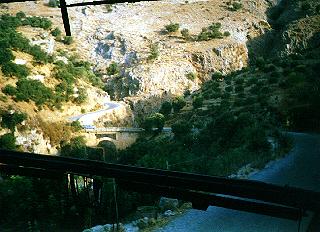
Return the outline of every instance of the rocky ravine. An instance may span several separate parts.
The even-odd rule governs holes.
[[[225,73],[240,69],[248,64],[248,53],[246,42],[251,39],[264,33],[270,27],[266,21],[265,11],[269,3],[263,0],[255,1],[243,1],[243,8],[238,11],[229,11],[225,2],[216,0],[206,1],[179,1],[140,2],[133,4],[121,4],[113,5],[111,13],[106,6],[89,6],[70,9],[70,15],[72,31],[78,42],[77,48],[84,58],[95,64],[95,69],[104,72],[111,62],[115,62],[121,65],[121,75],[111,76],[105,75],[104,79],[118,98],[124,98],[134,106],[135,111],[143,109],[148,112],[154,107],[159,106],[162,101],[175,95],[181,95],[187,89],[192,91],[198,89],[203,81],[207,80],[212,72],[219,71]],[[198,34],[203,27],[207,27],[213,22],[222,22],[221,32],[228,31],[232,34],[226,38],[200,42],[190,41],[186,42],[179,32],[168,34],[164,32],[164,26],[173,23],[180,23],[180,29],[186,28],[194,35]],[[151,44],[158,44],[159,57],[152,61],[148,60]],[[185,75],[191,72],[197,74],[197,79],[189,80]]]
[[[176,95],[182,95],[187,88],[192,91],[200,88],[201,83],[209,79],[212,72],[219,71],[225,73],[240,69],[248,64],[248,54],[247,41],[255,38],[263,34],[270,29],[269,25],[266,21],[266,9],[275,1],[259,0],[255,1],[249,0],[242,0],[243,8],[237,11],[231,11],[227,9],[227,1],[212,0],[206,1],[193,0],[189,1],[175,0],[118,4],[110,6],[105,5],[68,8],[73,38],[75,38],[75,44],[71,47],[85,59],[94,64],[96,70],[104,72],[111,62],[119,63],[121,70],[120,75],[110,76],[106,74],[102,77],[109,88],[108,94],[115,96],[117,100],[122,99],[129,103],[136,115],[146,115],[153,111],[157,111],[164,100],[169,99]],[[231,35],[225,38],[199,42],[191,41],[185,41],[182,37],[180,32],[169,34],[164,31],[164,26],[173,23],[180,23],[180,29],[188,29],[191,35],[197,35],[203,27],[207,27],[214,22],[221,22],[221,32],[228,31]],[[60,9],[44,6],[45,1],[22,4],[17,3],[7,4],[10,12],[15,13],[21,10],[30,15],[44,16],[52,18],[53,22],[62,29],[62,23]],[[159,56],[154,60],[148,60],[150,53],[150,46],[158,44]],[[198,77],[190,81],[185,74],[196,73]],[[83,0],[68,0],[67,3],[80,2]]]

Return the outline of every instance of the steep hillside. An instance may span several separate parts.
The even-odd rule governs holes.
[[[160,111],[165,117],[155,114],[148,118],[143,124],[146,129],[152,126],[162,129],[163,126],[171,126],[174,136],[155,135],[142,139],[122,154],[121,158],[123,163],[137,164],[150,167],[167,168],[169,163],[169,169],[198,172],[214,175],[229,175],[245,165],[252,167],[262,167],[269,159],[274,159],[280,155],[288,148],[290,143],[283,136],[281,131],[289,130],[300,131],[320,131],[319,93],[320,83],[319,76],[320,56],[319,31],[319,5],[314,1],[288,1],[288,5],[283,9],[280,15],[270,23],[275,26],[266,34],[248,41],[248,47],[252,50],[259,45],[260,49],[255,51],[256,56],[248,58],[252,61],[249,66],[240,70],[225,75],[219,72],[213,73],[210,80],[202,85],[201,89],[192,93],[186,92],[183,98],[177,98],[163,103]],[[279,27],[283,22],[283,15],[299,12],[298,16]],[[302,10],[305,4],[309,4],[308,10]],[[270,9],[270,13],[283,5],[281,5]]]
[[[253,2],[244,0],[239,4],[235,1],[225,1],[211,0],[209,1],[173,1],[141,2],[133,4],[123,4],[69,8],[69,12],[72,32],[75,38],[75,48],[84,60],[88,60],[94,64],[94,69],[104,73],[103,80],[106,84],[106,90],[113,99],[119,100],[123,99],[130,104],[137,117],[145,117],[143,112],[150,113],[158,109],[163,101],[182,94],[187,90],[193,91],[200,88],[201,83],[210,79],[211,73],[218,71],[226,73],[240,69],[248,65],[248,50],[246,44],[247,40],[263,34],[271,28],[266,21],[265,11],[270,4],[263,0]],[[33,15],[51,15],[57,25],[61,22],[59,9],[52,8],[44,10],[45,5],[41,3],[29,3],[21,8]],[[220,23],[217,35],[208,38],[209,27],[214,23]],[[169,32],[165,27],[171,24],[179,24],[176,31]],[[8,7],[12,12],[17,11],[17,6],[13,4]],[[188,78],[189,73],[195,73],[195,78]]]
[[[90,63],[79,59],[69,46],[71,38],[61,36],[59,28],[54,28],[51,21],[46,18],[30,16],[20,12],[15,15],[2,14],[0,19],[1,49],[2,53],[0,59],[1,70],[0,75],[1,100],[0,105],[2,118],[10,112],[8,117],[14,122],[14,114],[21,112],[26,116],[23,121],[20,120],[17,124],[23,123],[23,127],[13,128],[2,123],[1,135],[9,132],[6,128],[10,129],[17,139],[16,144],[20,146],[22,150],[34,151],[38,153],[57,153],[55,147],[63,140],[70,140],[74,131],[69,124],[69,117],[79,114],[103,108],[105,102],[109,101],[109,96],[103,89],[103,83],[90,68]]]

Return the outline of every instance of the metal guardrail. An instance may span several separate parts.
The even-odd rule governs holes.
[[[193,202],[196,208],[205,209],[210,205],[214,205],[232,209],[241,210],[289,219],[296,220],[301,216],[301,210],[320,211],[320,193],[287,186],[279,186],[251,180],[241,180],[195,174],[145,168],[114,164],[96,161],[70,158],[55,156],[41,155],[9,151],[0,151],[0,171],[25,175],[41,175],[45,177],[47,172],[49,178],[59,177],[68,173],[72,173],[80,175],[114,177],[121,186],[138,191],[157,194],[164,196],[173,197]]]

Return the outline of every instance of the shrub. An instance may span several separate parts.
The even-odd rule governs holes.
[[[11,50],[0,45],[1,52],[0,53],[0,64],[5,64],[9,62],[15,58]]]
[[[42,51],[41,47],[37,45],[36,45],[34,46],[33,46],[29,53],[29,54],[33,55],[34,61],[40,63],[45,64],[49,62],[52,62],[53,61],[52,57],[48,56],[44,51]]]
[[[10,150],[15,150],[16,148],[16,139],[14,135],[12,134],[14,133],[8,133],[6,134],[5,134],[1,136],[0,137],[0,147],[1,149]]]
[[[21,12],[16,13],[16,17],[20,19],[25,18],[26,18],[26,14],[24,12],[20,11]]]
[[[107,70],[107,74],[110,75],[115,75],[120,73],[120,69],[118,64],[116,62],[112,62],[108,67]]]
[[[143,127],[146,131],[151,132],[153,127],[157,128],[158,132],[161,132],[164,126],[165,120],[165,118],[163,114],[159,113],[156,113],[152,115],[148,117],[147,117],[143,124]]]
[[[310,3],[306,2],[304,2],[303,4],[302,2],[301,9],[303,11],[308,11],[311,7]]]
[[[276,84],[278,82],[278,78],[274,76],[270,76],[268,79],[268,83],[271,84]]]
[[[197,41],[205,41],[218,38],[223,38],[223,34],[218,30],[221,28],[221,23],[213,23],[207,28],[202,28],[202,30],[198,35],[197,37]]]
[[[57,26],[55,29],[51,31],[51,35],[56,37],[61,35],[61,31]]]
[[[179,26],[181,26],[177,23],[171,23],[167,25],[165,25],[165,27],[166,31],[170,33],[173,32],[175,32],[179,30]]]
[[[182,29],[181,32],[182,37],[186,40],[191,40],[192,37],[191,36],[188,29]]]
[[[17,112],[11,113],[7,111],[2,111],[1,114],[1,125],[2,127],[10,129],[12,131],[14,131],[16,126],[22,122],[27,119],[27,115],[23,113],[19,113]]]
[[[212,80],[218,80],[222,78],[223,78],[223,74],[219,72],[214,72],[211,76]]]
[[[193,99],[193,103],[192,103],[194,108],[196,109],[202,106],[203,104],[203,100],[204,100],[202,96],[198,96]]]
[[[33,27],[37,27],[42,28],[46,30],[50,28],[51,28],[52,24],[52,23],[49,19],[41,17],[33,16],[34,17],[29,17],[24,20],[23,23],[25,25],[29,25]]]
[[[2,92],[8,95],[14,96],[17,92],[16,88],[13,86],[9,84],[10,85],[6,85],[3,89],[2,87]]]
[[[197,78],[197,74],[193,72],[190,72],[186,74],[187,79],[192,81],[196,79]]]
[[[79,97],[75,98],[74,102],[78,104],[81,104],[85,102],[86,101],[88,96],[86,90],[83,88],[79,88],[78,91],[78,96]]]
[[[171,127],[172,128],[172,132],[176,138],[180,138],[181,137],[186,136],[190,133],[192,128],[190,123],[184,120],[183,120],[175,122]]]
[[[175,98],[172,103],[172,107],[175,113],[179,112],[186,104],[186,102],[183,97],[179,96]]]
[[[227,86],[225,89],[226,92],[232,92],[233,91],[233,87],[231,86]]]
[[[238,85],[242,85],[244,83],[244,79],[243,78],[239,78],[235,80],[235,84]]]
[[[153,60],[157,58],[158,58],[159,54],[159,47],[158,43],[154,43],[150,45],[150,55],[148,56],[148,60]]]
[[[30,71],[25,65],[19,65],[14,63],[10,61],[10,62],[3,64],[1,69],[2,69],[3,74],[6,76],[11,76],[9,77],[15,76],[19,78],[25,78],[29,75]]]
[[[53,94],[52,90],[44,85],[44,84],[37,80],[20,79],[17,83],[16,86],[17,84],[16,91],[17,89],[16,97],[17,101],[27,101],[31,100],[33,101],[39,106],[43,105],[43,104],[51,102],[53,99]]]
[[[105,10],[106,9],[108,13],[112,12],[113,8],[112,10],[113,6],[112,4],[106,4],[105,6]]]
[[[49,5],[51,7],[58,7],[59,3],[59,0],[49,0],[48,6]]]
[[[226,31],[222,34],[226,37],[229,37],[231,35],[229,31]]]
[[[164,102],[163,102],[159,111],[159,113],[160,113],[166,116],[170,114],[172,109],[172,104],[170,102],[166,101]]]
[[[69,45],[73,43],[73,37],[71,36],[65,36],[63,42],[65,44]]]
[[[237,85],[235,88],[235,92],[243,92],[244,91],[244,87],[240,85]]]
[[[233,2],[228,8],[229,10],[234,11],[240,10],[243,6],[242,3],[238,2]]]
[[[75,121],[74,121],[69,125],[71,125],[75,132],[77,132],[83,129],[82,128],[82,127],[79,121],[77,120]]]

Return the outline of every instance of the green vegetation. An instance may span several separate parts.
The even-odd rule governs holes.
[[[233,11],[237,11],[241,9],[242,9],[243,6],[242,3],[237,1],[232,1],[234,2],[229,2],[228,5],[228,10]]]
[[[0,149],[11,150],[15,150],[17,146],[16,147],[15,141],[16,143],[16,139],[14,135],[12,134],[14,133],[8,133],[6,134],[5,134],[1,136],[0,137]]]
[[[165,120],[165,118],[163,114],[159,113],[156,113],[146,118],[142,125],[143,128],[148,132],[152,132],[153,127],[154,128],[157,128],[157,132],[161,132],[164,126]]]
[[[150,45],[150,55],[148,57],[149,62],[150,60],[154,60],[158,58],[160,53],[159,50],[159,45],[158,43],[154,43]]]
[[[112,12],[113,6],[112,4],[106,4],[105,6],[105,10],[106,9],[108,13]]]
[[[221,24],[222,23],[213,23],[207,28],[202,28],[202,30],[198,35],[196,39],[198,41],[207,41],[213,39],[219,39],[223,38],[223,34],[220,32]]]
[[[82,127],[79,121],[77,120],[75,121],[74,121],[70,124],[72,128],[73,128],[75,132],[77,132],[83,129],[82,128]]]
[[[49,0],[48,6],[49,5],[51,7],[58,7],[60,4],[59,0]]]
[[[193,81],[197,78],[197,74],[193,72],[190,72],[186,74],[187,79]]]
[[[203,104],[203,100],[204,100],[202,96],[196,96],[195,98],[194,96],[193,102],[194,103],[192,103],[194,108],[196,109],[202,106]]]
[[[19,65],[14,63],[10,61],[8,62],[3,64],[1,69],[4,75],[7,76],[12,77],[14,76],[18,78],[25,78],[30,74],[30,70],[25,66],[23,65]]]
[[[115,75],[120,73],[120,69],[118,64],[116,62],[112,62],[108,67],[107,70],[107,74],[110,75]]]
[[[73,37],[71,36],[65,36],[63,40],[63,43],[67,45],[69,45],[73,43]]]
[[[231,35],[232,34],[228,31],[226,31],[222,34],[226,37],[227,37]]]
[[[188,29],[182,29],[181,32],[182,37],[186,40],[188,40],[186,41],[192,40],[192,35],[191,37],[190,33]]]
[[[37,17],[28,17],[22,12],[18,12],[15,16],[11,16],[6,14],[0,16],[0,34],[1,42],[0,49],[1,47],[0,61],[1,69],[4,75],[9,77],[15,76],[19,78],[24,78],[28,76],[30,72],[26,66],[13,63],[12,61],[15,57],[13,56],[12,49],[17,50],[31,54],[34,58],[34,61],[38,63],[47,63],[52,61],[52,58],[42,51],[39,46],[34,46],[30,45],[29,40],[24,37],[16,31],[17,27],[24,25],[29,25],[33,27],[39,27],[45,29],[49,29],[52,25],[51,21],[45,18]]]
[[[177,32],[179,30],[179,26],[181,26],[177,23],[171,23],[167,25],[165,25],[165,28],[168,33]]]
[[[51,31],[51,35],[55,36],[56,37],[61,36],[61,31],[57,26],[55,29]]]
[[[17,85],[15,93],[15,99],[18,101],[27,101],[31,100],[34,101],[37,106],[41,106],[47,103],[47,102],[51,102],[53,98],[53,94],[52,90],[44,85],[44,84],[37,80],[21,79],[15,84]],[[8,87],[4,87],[7,88],[13,88],[10,86]]]
[[[166,101],[164,102],[163,102],[159,111],[159,113],[164,114],[162,115],[167,116],[171,113],[172,109],[172,105],[171,102]]]
[[[15,131],[15,127],[20,124],[25,120],[27,119],[27,115],[24,113],[12,112],[3,110],[2,109],[0,113],[1,119],[1,127],[10,129],[13,133]]]
[[[175,98],[172,103],[172,107],[175,113],[179,112],[186,104],[186,102],[183,97],[178,96],[178,97]]]
[[[172,126],[172,131],[175,137],[179,139],[182,138],[189,136],[190,136],[191,130],[192,129],[190,124],[186,121],[184,120],[183,120],[175,122]]]

